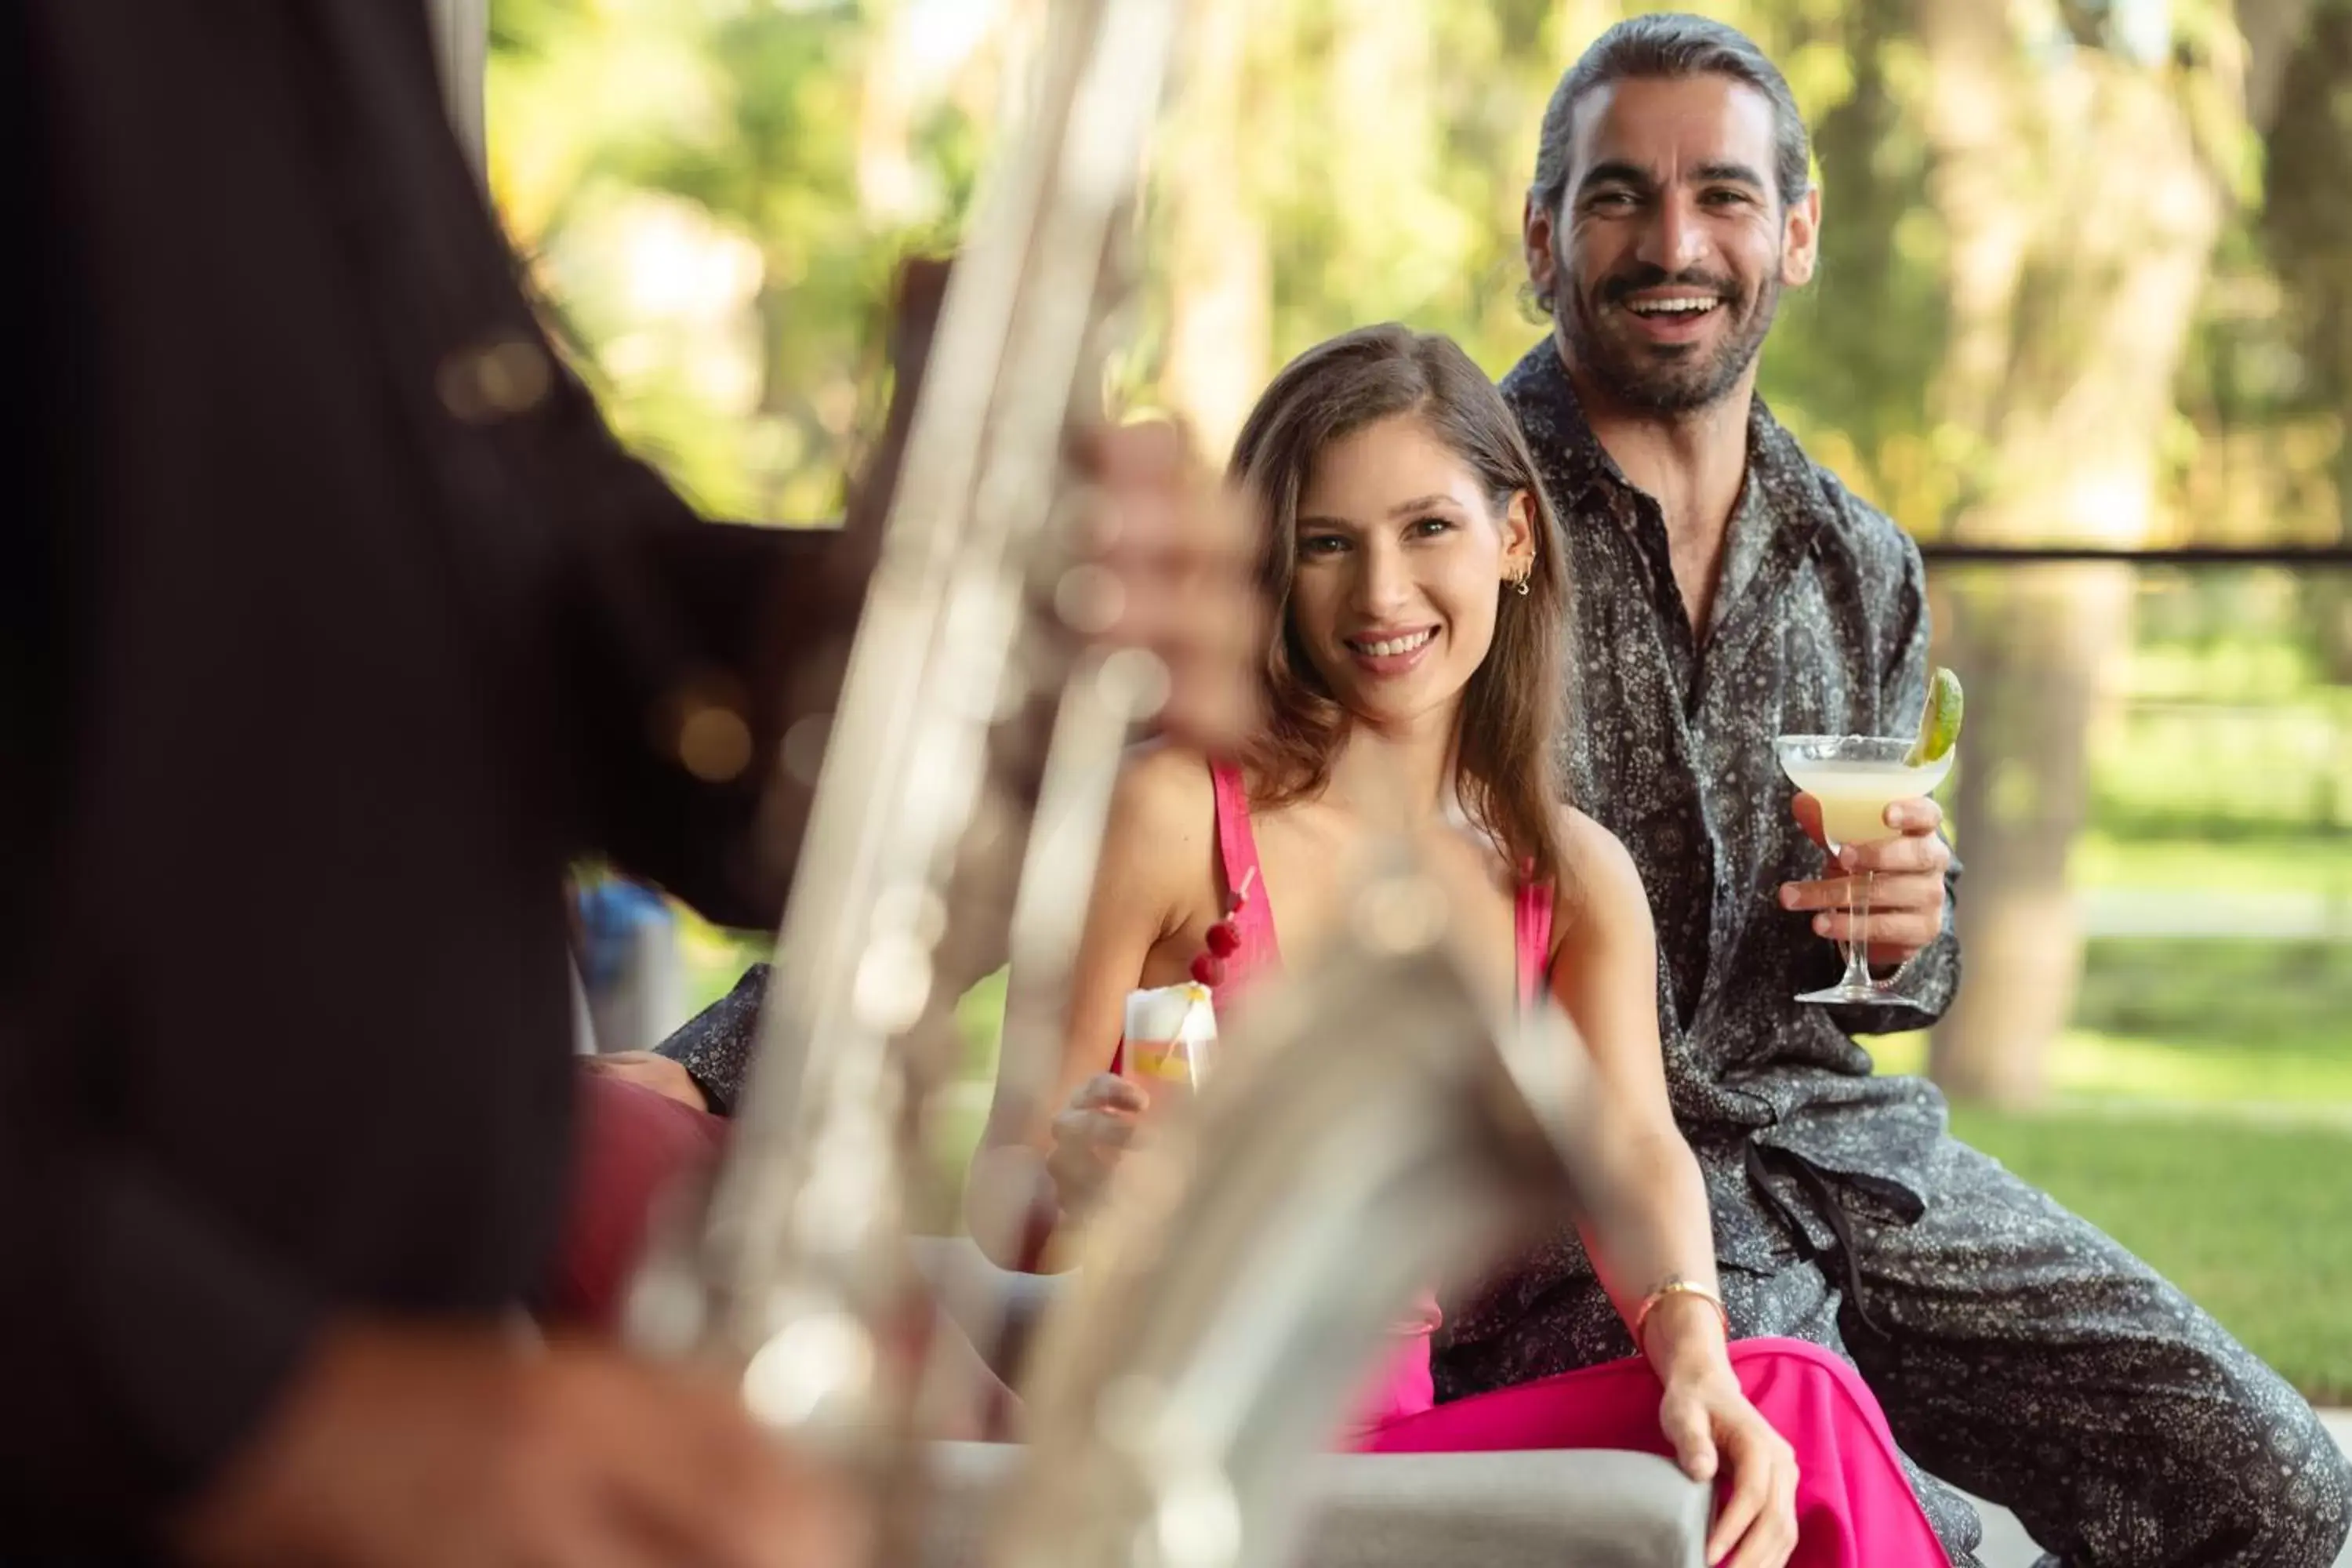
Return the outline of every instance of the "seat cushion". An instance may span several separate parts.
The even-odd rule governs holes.
[[[1648,1455],[1603,1450],[1397,1455],[1337,1454],[1319,1458],[1309,1467],[1316,1500],[1304,1532],[1302,1568],[1700,1568],[1710,1501],[1709,1489],[1686,1479],[1668,1461]],[[936,1487],[927,1531],[924,1568],[966,1568],[980,1562],[990,1501],[1019,1459],[1019,1448],[1006,1445],[942,1444],[931,1446]]]

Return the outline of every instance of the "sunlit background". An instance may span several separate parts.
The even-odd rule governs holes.
[[[2352,1400],[2352,567],[2343,524],[2352,353],[2352,0],[1751,0],[1693,6],[1747,28],[1785,67],[1813,128],[1827,222],[1821,279],[1787,308],[1766,356],[1766,394],[1811,449],[1928,547],[1942,650],[1970,694],[1960,766],[1945,796],[1966,862],[1964,1004],[1933,1036],[1877,1042],[1883,1070],[1931,1071],[1954,1097],[1958,1128],[2148,1256],[2315,1399]],[[487,149],[495,197],[623,432],[712,513],[788,525],[826,522],[882,398],[881,300],[899,256],[951,243],[1041,18],[1037,0],[494,0]],[[1219,444],[1284,358],[1337,331],[1391,317],[1452,334],[1498,374],[1538,334],[1518,305],[1517,221],[1542,106],[1561,68],[1624,7],[1586,0],[1194,0],[1188,79],[1153,157],[1143,306],[1113,391],[1128,405],[1178,409]],[[679,1015],[730,984],[751,948],[688,922]],[[975,1086],[992,1059],[993,994],[971,998]]]

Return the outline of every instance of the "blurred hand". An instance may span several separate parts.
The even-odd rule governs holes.
[[[263,1433],[197,1502],[178,1533],[178,1543],[195,1563],[248,1568],[847,1568],[864,1527],[846,1494],[754,1427],[730,1388],[582,1345],[528,1352],[493,1331],[430,1330],[346,1323],[328,1330]]]
[[[1150,1102],[1142,1089],[1116,1075],[1105,1072],[1085,1081],[1052,1123],[1054,1147],[1045,1164],[1064,1215],[1082,1215],[1090,1207],[1132,1139],[1139,1119]]]
[[[650,1051],[630,1051],[583,1058],[584,1069],[632,1082],[701,1112],[710,1110],[706,1096],[681,1063]]]
[[[1264,611],[1255,583],[1255,542],[1246,510],[1209,479],[1177,427],[1163,421],[1095,432],[1078,444],[1077,466],[1099,488],[1088,563],[1108,574],[1109,592],[1086,595],[1083,607],[1063,606],[1076,628],[1111,644],[1142,648],[1161,659],[1171,678],[1168,699],[1155,721],[1158,729],[1181,743],[1215,753],[1228,752],[1255,726],[1259,665],[1265,651]]]
[[[1843,874],[1823,879],[1782,884],[1779,899],[1784,910],[1818,911],[1811,924],[1817,935],[1845,942],[1856,934],[1855,910],[1864,872],[1870,874],[1866,930],[1870,963],[1885,967],[1905,962],[1933,942],[1941,933],[1946,900],[1945,872],[1952,860],[1949,846],[1940,836],[1941,811],[1931,798],[1912,798],[1891,803],[1884,818],[1893,836],[1875,842],[1846,846],[1832,861]],[[1801,792],[1791,804],[1795,818],[1811,839],[1828,854],[1819,800]]]

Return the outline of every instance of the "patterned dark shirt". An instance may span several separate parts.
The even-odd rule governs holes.
[[[1661,508],[1626,479],[1592,434],[1551,342],[1532,349],[1501,384],[1533,449],[1569,542],[1573,607],[1569,775],[1573,800],[1626,843],[1650,895],[1660,944],[1660,1015],[1670,1098],[1709,1183],[1723,1262],[1763,1272],[1780,1267],[1798,1247],[1831,1247],[1833,1230],[1783,1158],[1771,1180],[1807,1234],[1801,1241],[1748,1192],[1748,1143],[1799,1158],[1852,1214],[1900,1225],[1921,1212],[1926,1159],[1946,1123],[1941,1094],[1919,1078],[1877,1076],[1853,1035],[1918,1026],[1948,1005],[1959,973],[1948,899],[1944,933],[1908,966],[1904,984],[1930,1009],[1832,1010],[1792,1000],[1797,992],[1831,984],[1840,967],[1835,944],[1812,934],[1809,915],[1779,907],[1779,885],[1822,875],[1823,858],[1790,815],[1792,794],[1770,743],[1778,733],[1908,733],[1924,696],[1929,635],[1922,560],[1908,537],[1810,459],[1758,400],[1750,420],[1748,469],[1706,639],[1696,637],[1674,575]],[[1546,1291],[1591,1271],[1571,1234],[1546,1244],[1454,1321],[1454,1338],[1466,1342],[1503,1328]]]

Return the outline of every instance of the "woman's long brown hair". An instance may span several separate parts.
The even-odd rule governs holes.
[[[1526,596],[1500,581],[1494,644],[1465,689],[1458,723],[1456,786],[1465,809],[1509,860],[1538,881],[1558,883],[1566,874],[1557,809],[1564,795],[1560,753],[1569,588],[1560,531],[1517,420],[1486,376],[1452,340],[1391,323],[1352,331],[1307,352],[1283,368],[1255,406],[1236,443],[1228,476],[1256,507],[1263,529],[1257,579],[1278,626],[1262,668],[1267,725],[1242,759],[1257,805],[1275,809],[1321,791],[1350,720],[1310,660],[1291,620],[1290,601],[1297,564],[1297,510],[1316,461],[1333,443],[1382,419],[1414,416],[1476,474],[1499,521],[1515,493],[1525,491],[1532,501],[1535,555]]]

